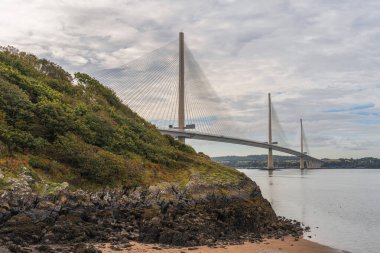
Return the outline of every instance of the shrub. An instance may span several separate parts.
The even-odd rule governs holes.
[[[41,170],[49,171],[50,169],[50,164],[39,157],[31,157],[29,160],[29,165],[34,168],[43,169]]]
[[[132,168],[128,167],[127,161],[124,157],[120,156],[86,143],[76,136],[71,134],[66,136],[59,136],[54,144],[54,156],[56,160],[68,164],[74,168],[74,172],[78,174],[83,178],[89,181],[102,185],[115,185],[128,182],[137,177],[137,172]]]

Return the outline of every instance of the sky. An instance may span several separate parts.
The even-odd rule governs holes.
[[[299,119],[303,118],[310,153],[318,158],[361,157],[380,157],[380,1],[374,0],[272,0],[242,1],[224,0],[205,1],[163,0],[158,1],[146,0],[58,0],[54,1],[38,0],[0,0],[0,46],[10,45],[57,63],[72,73],[79,71],[89,72],[101,68],[114,68],[133,60],[177,38],[179,30],[185,33],[186,42],[218,95],[225,103],[236,124],[235,131],[246,138],[265,141],[267,133],[267,93],[271,93],[274,106],[290,146],[299,150]],[[266,152],[257,148],[198,141],[189,141],[196,149],[212,156],[260,154]]]

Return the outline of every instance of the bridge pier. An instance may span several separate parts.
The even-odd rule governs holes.
[[[273,152],[271,148],[269,148],[268,151],[267,167],[268,170],[274,170],[273,159]]]
[[[302,155],[304,154],[303,147],[303,130],[302,119],[300,119],[300,123],[301,135],[301,151]],[[305,168],[305,162],[302,156],[300,159],[300,168],[301,170]]]
[[[300,168],[301,170],[305,169],[305,162],[303,158],[300,158]]]
[[[179,36],[179,97],[178,118],[178,127],[181,131],[185,129],[185,95],[184,74],[184,33],[180,31]],[[185,138],[183,137],[178,137],[178,140],[182,142],[183,143],[185,143]]]
[[[307,161],[306,162],[307,168],[321,168],[322,163],[320,161],[314,160],[309,160]]]
[[[272,112],[271,99],[271,95],[272,94],[268,93],[268,131],[268,144],[272,144]],[[273,152],[272,148],[269,148],[268,151],[267,168],[268,170],[272,170],[274,169],[273,162]]]

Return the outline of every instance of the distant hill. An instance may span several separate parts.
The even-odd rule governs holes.
[[[236,168],[252,167],[253,168],[263,168],[267,166],[267,155],[249,155],[247,156],[228,156],[212,157],[213,160],[222,164]],[[376,158],[368,157],[367,158],[353,159],[342,158],[338,159],[321,159],[325,162],[321,167],[328,168],[380,168],[380,159]],[[274,162],[276,167],[289,168],[297,168],[299,165],[299,158],[292,156],[283,156],[273,155]]]
[[[155,126],[140,117],[120,101],[114,92],[86,74],[77,72],[73,77],[59,66],[47,60],[39,58],[11,47],[0,48],[0,176],[0,188],[5,185],[4,177],[15,175],[27,167],[34,178],[57,182],[67,182],[73,187],[92,188],[124,186],[129,187],[166,182],[172,182],[184,186],[194,174],[205,181],[219,180],[224,182],[237,181],[244,177],[241,173],[211,161],[207,156],[197,153],[190,147],[179,142],[168,136],[162,136]]]
[[[364,157],[366,158],[352,159],[354,158],[346,159],[348,158],[332,159],[321,159],[325,162],[324,163],[323,167],[330,168],[371,168],[380,169],[380,159],[371,157]]]
[[[250,155],[246,156],[228,156],[212,157],[213,160],[217,162],[231,167],[238,168],[248,167],[257,168],[265,168],[267,165],[267,155]],[[299,166],[299,158],[292,156],[283,156],[273,155],[274,162],[276,167],[280,167],[293,168]]]

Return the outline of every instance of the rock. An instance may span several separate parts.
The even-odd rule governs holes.
[[[80,244],[75,245],[74,249],[74,253],[85,253],[85,251],[87,247],[88,246],[84,243],[80,243]]]
[[[26,253],[29,251],[24,250],[21,246],[13,244],[9,244],[11,245],[8,245],[8,248],[10,252],[17,253]]]
[[[121,251],[123,250],[115,245],[111,245],[110,248],[111,249],[115,251]]]
[[[69,183],[65,182],[63,182],[63,183],[55,188],[55,191],[58,191],[56,192],[61,191],[67,189],[69,187]]]
[[[77,244],[74,248],[74,253],[101,253],[102,251],[97,249],[92,245],[87,245],[84,243],[79,243],[81,244]]]
[[[86,246],[86,242],[113,242],[122,245],[130,245],[128,240],[137,240],[149,243],[158,243],[192,248],[201,245],[215,246],[217,241],[225,242],[229,244],[241,244],[244,240],[260,241],[261,236],[265,234],[270,237],[281,238],[287,235],[301,236],[303,231],[299,223],[276,216],[268,201],[262,198],[257,189],[252,185],[253,194],[242,197],[226,197],[215,195],[199,198],[191,198],[177,187],[170,186],[167,190],[160,191],[157,187],[152,187],[151,192],[140,188],[133,191],[109,191],[94,193],[79,190],[74,192],[63,190],[54,195],[38,196],[28,191],[29,183],[33,181],[26,175],[17,181],[19,185],[11,191],[4,192],[0,197],[0,228],[0,238],[4,241],[10,241],[15,244],[39,244],[43,243],[75,245],[73,252],[83,252],[94,250],[94,246]],[[169,196],[173,197],[165,200]]]
[[[160,224],[160,218],[158,217],[153,217],[150,222],[151,225],[154,225],[159,226]]]
[[[49,253],[52,252],[52,253],[54,252],[52,248],[50,246],[46,245],[39,245],[41,246],[36,246],[38,247],[34,248],[40,252],[45,252]]]
[[[126,243],[121,246],[124,248],[129,248],[133,246],[133,245],[129,243]]]

